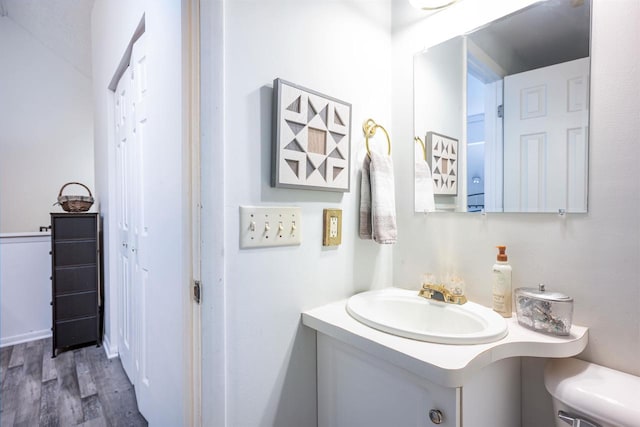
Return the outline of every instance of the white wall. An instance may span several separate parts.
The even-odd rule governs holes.
[[[307,426],[316,424],[315,333],[300,324],[300,311],[354,294],[357,290],[391,285],[391,249],[357,238],[358,199],[357,173],[364,155],[364,138],[360,126],[369,117],[390,128],[390,1],[298,1],[231,1],[224,5],[224,141],[215,141],[217,153],[224,152],[224,284],[225,300],[217,303],[211,310],[226,310],[227,420],[229,426]],[[352,103],[352,134],[351,191],[346,193],[270,188],[271,117],[272,81],[278,77]],[[280,205],[302,206],[302,242],[301,246],[241,251],[238,246],[238,217],[240,205]],[[343,208],[343,244],[336,248],[322,248],[322,208]],[[218,275],[205,276],[204,298],[214,294],[207,290],[218,286]],[[223,184],[204,180],[202,184],[204,193],[213,193]],[[215,239],[214,230],[203,236],[205,246]],[[203,176],[211,173],[211,164],[203,162]],[[203,215],[203,231],[211,217]],[[403,143],[392,134],[394,147]]]
[[[463,133],[463,126],[465,106],[464,85],[466,79],[464,62],[465,56],[464,40],[460,37],[432,48],[414,57],[414,68],[413,72],[415,85],[414,114],[416,119],[414,125],[416,136],[420,136],[426,143],[425,136],[428,131],[432,131],[449,136],[460,141],[465,140]]]
[[[93,191],[93,123],[90,79],[35,38],[9,17],[0,17],[0,49],[3,65],[0,69],[0,199],[0,232],[14,232],[37,231],[39,226],[50,225],[49,211],[61,211],[60,207],[52,207],[60,189],[66,182],[78,181],[88,185]],[[72,186],[64,194],[86,194],[82,187]]]
[[[466,279],[469,298],[485,305],[491,302],[491,266],[495,259],[495,244],[506,244],[514,270],[513,287],[528,286],[541,282],[575,297],[575,323],[590,326],[590,343],[581,358],[640,376],[638,357],[640,353],[640,218],[640,180],[637,176],[637,163],[640,156],[640,116],[640,58],[637,54],[640,41],[640,5],[636,0],[594,1],[593,12],[589,213],[570,215],[563,219],[556,215],[510,214],[467,215],[459,214],[417,215],[413,213],[413,198],[410,192],[398,192],[399,242],[394,252],[394,282],[417,288],[417,276],[424,271],[456,270]],[[462,2],[426,20],[422,20],[402,2],[394,3],[393,70],[393,133],[396,139],[410,140],[413,127],[411,70],[413,53],[427,45],[437,43],[477,26],[530,1]],[[523,362],[523,426],[551,425],[551,409],[542,383],[541,370],[544,363],[535,359]],[[402,145],[394,154],[397,169],[413,162],[413,150]],[[413,176],[397,175],[396,188],[411,188]]]
[[[145,318],[146,346],[147,368],[152,410],[142,412],[151,425],[188,425],[190,413],[189,364],[190,330],[185,327],[187,316],[185,308],[190,294],[186,265],[189,255],[189,235],[185,231],[187,219],[185,186],[190,182],[183,140],[182,5],[181,0],[97,0],[92,15],[93,87],[95,112],[96,170],[97,193],[101,201],[101,214],[104,218],[105,268],[105,336],[112,347],[117,345],[117,312],[116,249],[118,245],[115,218],[115,173],[114,161],[113,96],[108,87],[144,14],[147,53],[148,123],[145,129],[146,140],[153,144],[145,153],[144,181],[158,190],[145,194],[144,203],[148,228],[147,246],[154,249],[145,252],[145,265],[150,267],[145,298],[157,303],[146,306]]]
[[[51,335],[51,328],[52,316],[50,303],[52,298],[50,275],[51,277],[51,241],[48,232],[32,236],[0,236],[0,347],[38,339]]]
[[[413,77],[415,91],[414,95],[415,135],[421,137],[427,148],[428,144],[427,132],[435,132],[453,138],[459,141],[458,157],[464,165],[466,156],[466,79],[466,53],[465,40],[461,37],[457,37],[414,56]],[[465,209],[466,205],[466,170],[458,170],[458,196],[449,196],[435,195],[436,209]]]

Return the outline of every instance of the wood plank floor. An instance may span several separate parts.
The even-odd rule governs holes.
[[[5,427],[16,426],[25,427],[40,426],[52,427],[81,426],[90,427],[113,426],[147,426],[147,422],[139,412],[133,387],[126,375],[118,358],[107,359],[104,350],[93,345],[79,349],[62,352],[54,359],[51,358],[51,338],[0,349],[0,426]]]

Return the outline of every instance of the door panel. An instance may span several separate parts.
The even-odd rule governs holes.
[[[129,69],[118,86],[116,125],[118,132],[118,228],[120,235],[119,261],[121,297],[119,307],[121,359],[126,372],[134,386],[139,410],[152,424],[181,425],[177,420],[182,414],[174,409],[183,407],[183,393],[176,395],[173,390],[182,389],[182,385],[175,384],[176,372],[181,372],[182,349],[167,351],[163,348],[166,343],[180,341],[183,336],[171,328],[182,323],[181,308],[184,301],[177,297],[173,287],[181,284],[173,277],[166,277],[174,272],[180,272],[180,243],[177,238],[166,239],[166,229],[174,230],[177,223],[167,224],[167,195],[175,192],[176,165],[180,165],[181,158],[167,153],[179,140],[166,141],[159,133],[166,128],[159,120],[150,127],[148,122],[158,116],[148,115],[150,95],[147,82],[147,74],[154,78],[163,75],[163,70],[153,69],[153,75],[148,71],[149,62],[146,52],[146,42],[144,33],[132,46]],[[154,114],[169,98],[162,92],[164,85],[154,85]],[[172,420],[166,419],[165,414],[171,414]],[[171,121],[167,129],[173,130]]]
[[[148,314],[149,287],[153,287],[149,258],[149,228],[146,208],[151,182],[147,179],[148,169],[145,160],[151,156],[149,142],[146,137],[147,113],[147,61],[145,39],[143,34],[134,44],[132,51],[131,62],[133,69],[133,102],[134,110],[133,135],[135,139],[135,150],[136,161],[134,170],[136,187],[135,192],[135,220],[133,224],[135,246],[135,290],[137,325],[137,336],[135,357],[136,375],[136,391],[139,407],[142,414],[152,411],[151,394],[152,381],[149,377],[148,372]]]
[[[131,240],[130,215],[130,154],[132,110],[131,87],[131,69],[127,68],[117,86],[115,94],[115,127],[117,139],[116,144],[116,201],[118,238],[118,274],[120,279],[118,285],[118,296],[119,300],[118,309],[118,341],[119,355],[124,369],[130,380],[134,383],[133,354],[133,332],[132,307],[130,246]]]
[[[505,212],[515,211],[530,212],[557,212],[561,209],[576,211],[586,211],[587,168],[587,151],[588,95],[587,90],[589,59],[584,58],[505,77],[504,100],[504,190]]]
[[[148,377],[147,340],[148,290],[151,280],[148,256],[148,232],[146,203],[149,190],[145,160],[149,157],[149,149],[146,137],[147,109],[147,91],[145,41],[143,34],[133,45],[129,67],[123,76],[118,86],[116,104],[116,130],[118,134],[118,228],[121,239],[119,265],[121,276],[120,332],[121,358],[123,366],[135,388],[140,410],[143,414],[150,410],[150,389],[152,382]]]

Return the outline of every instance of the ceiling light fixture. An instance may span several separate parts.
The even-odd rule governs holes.
[[[414,7],[418,9],[427,10],[437,10],[445,8],[449,6],[458,1],[459,0],[409,0],[410,4]]]

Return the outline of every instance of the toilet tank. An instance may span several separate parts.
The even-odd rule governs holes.
[[[547,391],[551,394],[554,400],[554,416],[558,420],[558,409],[577,415],[583,415],[585,419],[598,423],[602,427],[614,426],[619,427],[640,427],[640,377],[624,373],[598,365],[571,358],[550,360],[545,367],[544,380]],[[571,425],[562,421],[557,421],[556,426],[566,426]]]

